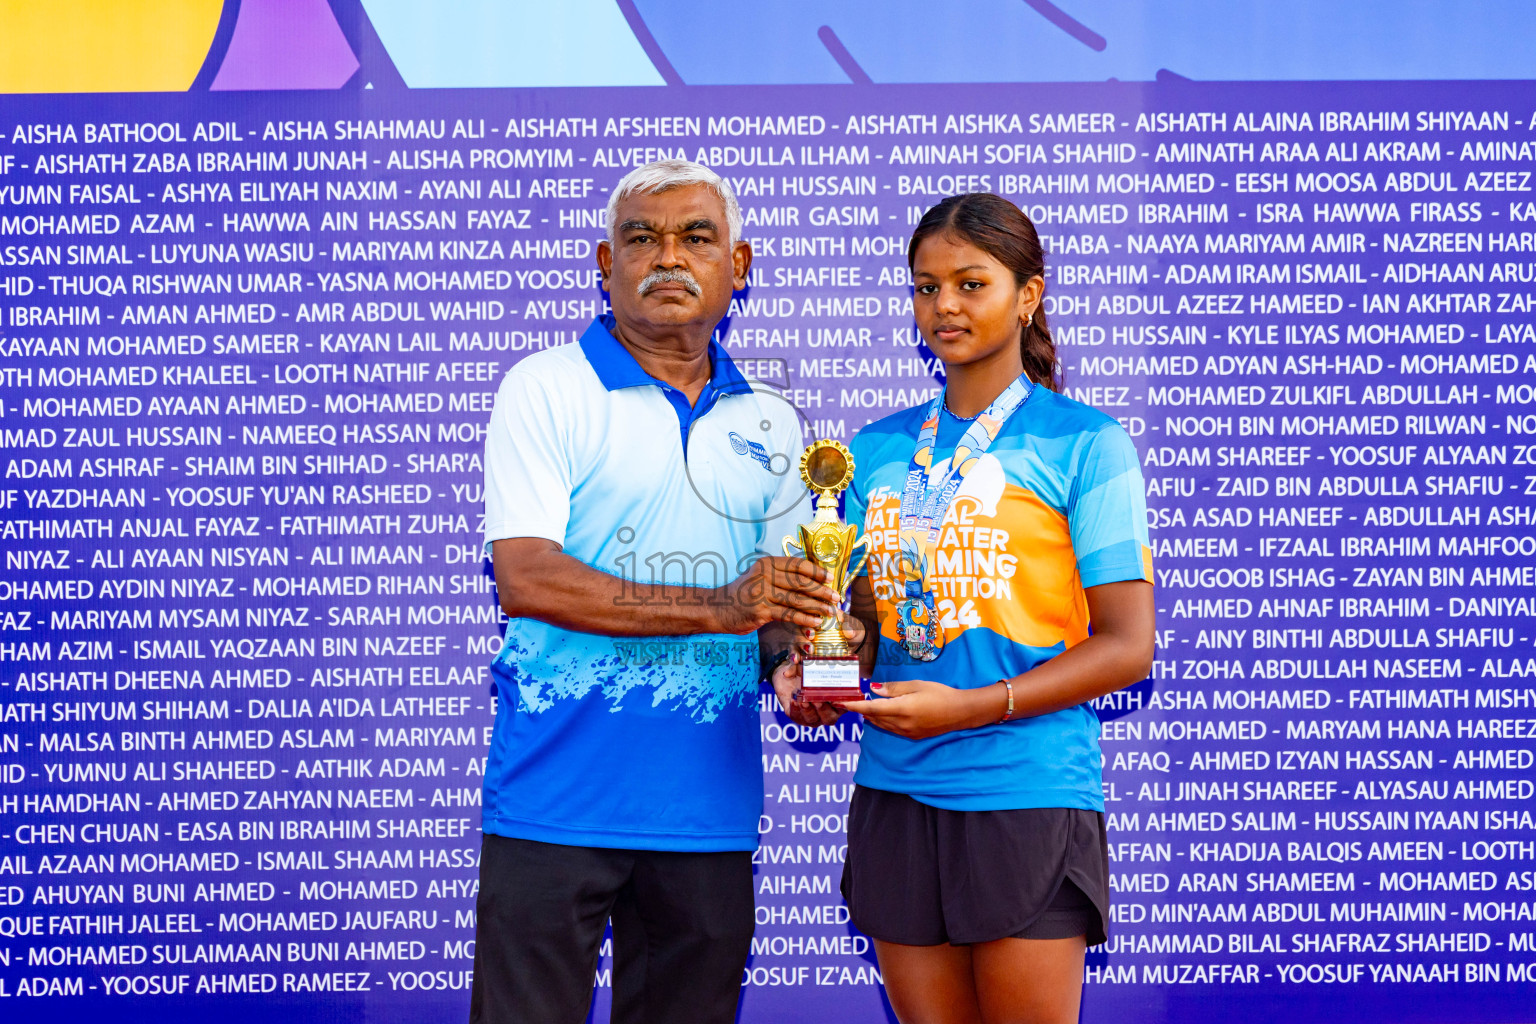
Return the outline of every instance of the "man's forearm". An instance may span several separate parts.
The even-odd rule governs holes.
[[[502,610],[511,618],[532,618],[570,631],[625,637],[680,635],[721,632],[719,613],[725,590],[678,585],[639,583],[596,570],[550,544],[548,550],[517,550],[517,541],[498,541],[493,544],[493,563]]]

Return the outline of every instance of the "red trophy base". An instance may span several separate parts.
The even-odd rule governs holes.
[[[808,702],[836,702],[860,700],[866,698],[860,686],[859,663],[857,656],[842,658],[808,657],[801,662],[801,700]]]

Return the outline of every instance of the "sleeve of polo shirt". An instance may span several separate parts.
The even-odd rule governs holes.
[[[505,375],[496,397],[488,429],[485,463],[485,542],[487,553],[494,540],[524,537],[546,538],[564,546],[569,517],[572,486],[571,464],[561,410],[552,402],[543,382],[533,374],[516,367]]]
[[[1068,513],[1069,529],[1082,584],[1085,588],[1107,583],[1132,580],[1153,581],[1143,482],[1138,455],[1128,435],[1118,423],[1110,423],[1097,430],[1087,442],[1081,455]]]

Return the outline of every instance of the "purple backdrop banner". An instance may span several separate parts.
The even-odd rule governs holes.
[[[1150,679],[1101,701],[1116,929],[1088,962],[1083,1013],[1088,1021],[1281,1021],[1506,1022],[1528,1018],[1536,951],[1536,652],[1536,326],[1536,96],[1527,83],[1190,83],[1154,84],[772,87],[0,98],[0,886],[0,1005],[7,1020],[454,1020],[468,1012],[481,779],[492,714],[487,669],[501,626],[478,537],[484,428],[500,375],[527,353],[573,341],[604,305],[593,260],[608,190],[627,168],[664,155],[705,161],[737,186],[757,264],[718,337],[749,374],[781,386],[815,435],[845,440],[870,420],[933,395],[943,373],[914,328],[904,243],[924,209],[954,191],[996,190],[1033,217],[1050,252],[1049,311],[1071,396],[1121,418],[1144,460],[1158,589],[1158,658]],[[788,722],[763,694],[765,788],[755,949],[744,977],[743,1022],[890,1019],[873,953],[837,896],[859,720],[810,731]],[[602,1020],[610,968],[605,949],[595,1002]]]

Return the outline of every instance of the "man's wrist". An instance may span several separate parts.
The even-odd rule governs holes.
[[[697,606],[698,633],[711,634],[730,634],[738,632],[729,613],[732,596],[730,588],[727,586],[709,589],[705,600]]]

